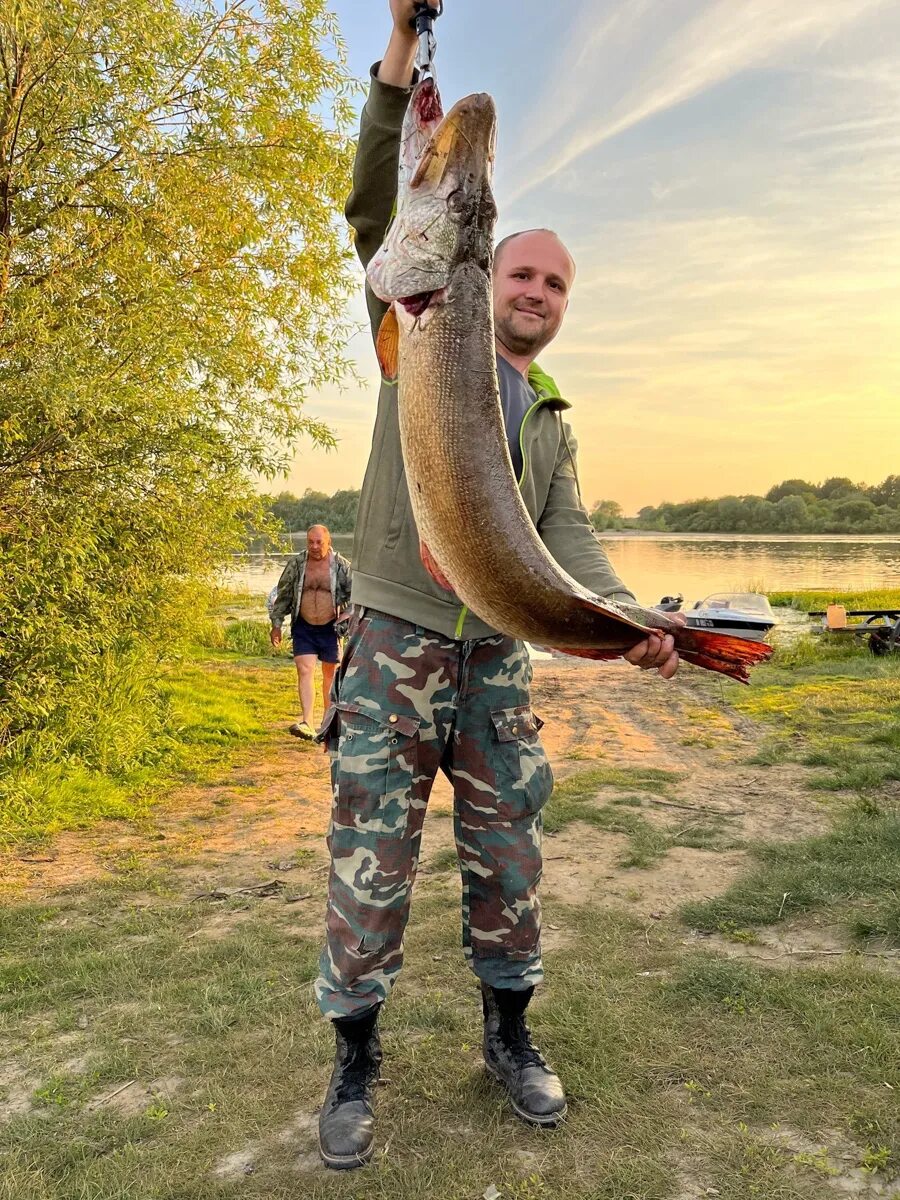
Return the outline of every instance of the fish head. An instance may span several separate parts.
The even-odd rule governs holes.
[[[497,112],[492,97],[481,92],[463,98],[424,136],[416,116],[417,92],[410,101],[412,130],[406,131],[401,150],[400,188],[397,213],[380,250],[372,259],[366,275],[375,294],[386,303],[401,302],[409,311],[424,310],[431,298],[448,287],[455,270],[461,263],[475,264],[486,272],[490,271],[496,209],[491,188]],[[419,151],[413,165],[409,153],[410,145]]]

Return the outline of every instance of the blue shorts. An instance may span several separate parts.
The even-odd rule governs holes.
[[[315,655],[322,663],[336,664],[338,660],[338,639],[336,634],[334,621],[321,625],[310,624],[298,616],[291,626],[294,658],[300,655]]]

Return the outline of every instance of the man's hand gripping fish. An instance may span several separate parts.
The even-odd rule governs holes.
[[[368,280],[375,294],[390,305],[377,345],[385,377],[398,376],[400,432],[410,497],[423,548],[423,561],[436,579],[453,590],[475,614],[500,632],[590,659],[616,658],[655,631],[673,634],[676,648],[684,660],[747,683],[750,667],[772,655],[769,645],[685,628],[662,612],[598,597],[566,573],[547,552],[521,499],[506,441],[496,370],[491,271],[495,206],[491,189],[496,117],[493,99],[485,93],[463,98],[444,118],[436,85],[430,76],[416,84],[402,133],[397,212],[384,244],[368,266]],[[470,552],[476,538],[481,552]]]

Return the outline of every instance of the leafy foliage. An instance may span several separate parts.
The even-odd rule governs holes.
[[[67,754],[92,767],[123,771],[141,759],[162,716],[156,685],[158,667],[199,611],[201,582],[239,540],[254,507],[248,476],[278,470],[298,436],[331,444],[328,428],[302,414],[308,388],[345,370],[340,312],[349,283],[349,250],[335,214],[348,188],[350,87],[336,30],[322,0],[266,0],[219,5],[213,0],[59,0],[16,0],[0,14],[0,630],[0,762],[7,767]]]
[[[287,532],[305,532],[312,524],[323,524],[333,533],[352,532],[355,526],[360,494],[359,490],[342,489],[329,496],[322,492],[307,488],[302,497],[298,498],[284,491],[275,497],[265,496],[262,500],[274,519],[281,522]]]
[[[625,523],[622,507],[618,502],[610,500],[601,500],[594,504],[590,511],[590,520],[596,530],[601,531],[612,529],[617,530],[623,528]]]
[[[765,497],[746,495],[694,500],[682,503],[665,502],[657,507],[647,506],[641,509],[636,521],[623,523],[640,529],[684,532],[775,533],[900,533],[900,476],[890,475],[879,485],[870,487],[842,478],[832,478],[819,485],[796,479],[784,481],[770,489]],[[597,525],[602,529],[622,526]]]

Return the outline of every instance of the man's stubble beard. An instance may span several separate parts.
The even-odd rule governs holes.
[[[540,331],[535,330],[535,335],[530,337],[517,332],[507,318],[495,319],[495,336],[507,350],[518,356],[536,356],[546,344],[543,324]]]

